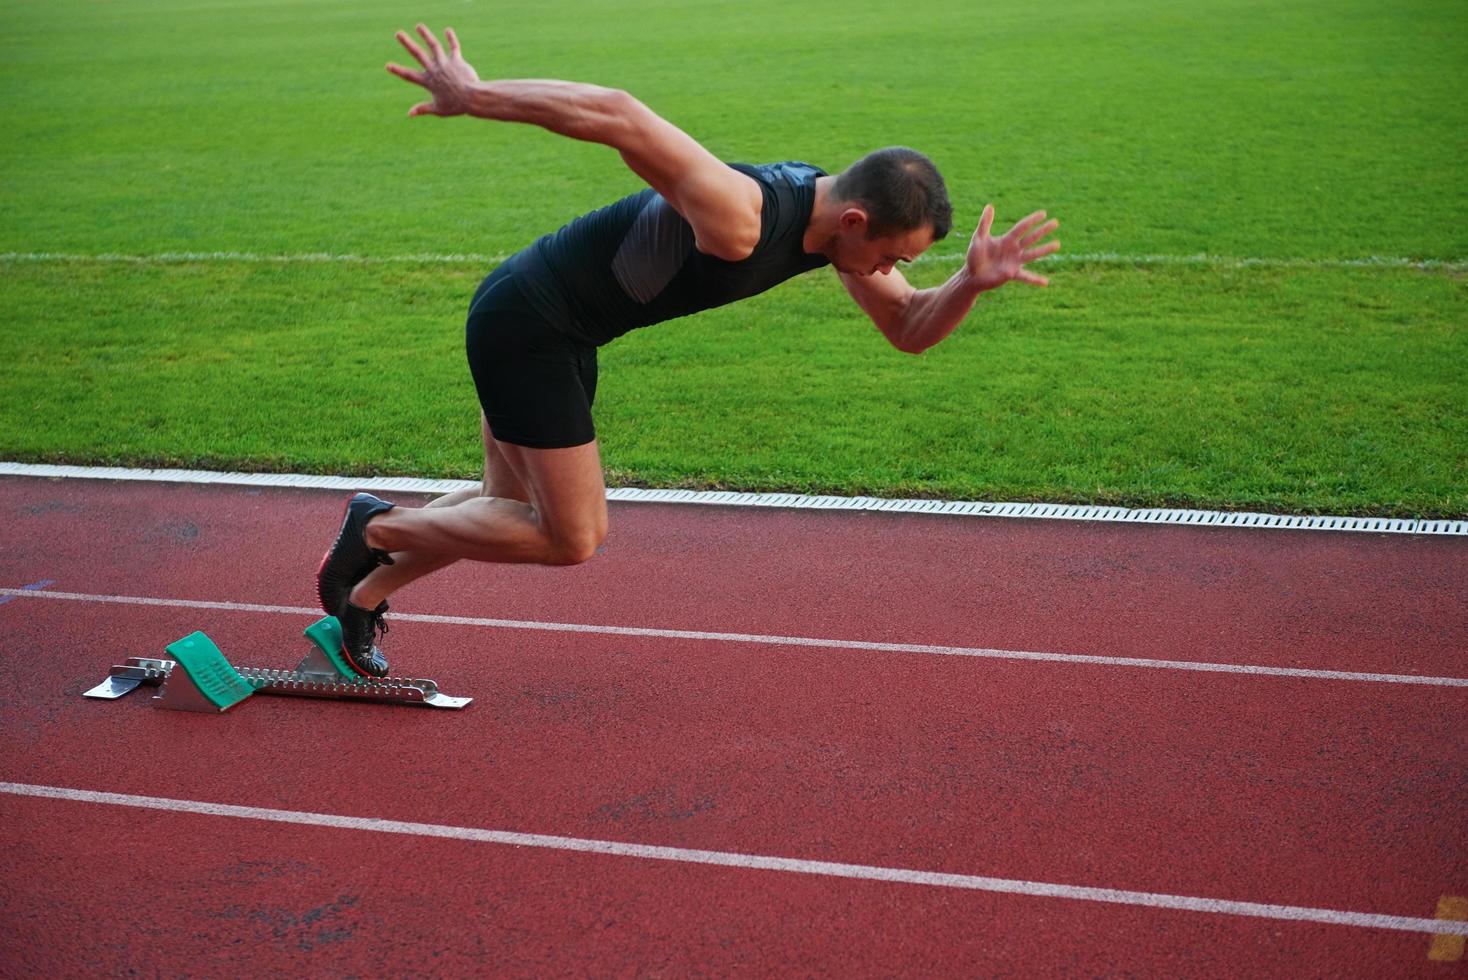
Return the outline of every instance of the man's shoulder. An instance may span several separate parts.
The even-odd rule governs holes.
[[[821,167],[802,161],[782,161],[778,162],[760,164],[730,163],[729,166],[763,183],[783,182],[797,186],[813,182],[816,178],[828,175]]]

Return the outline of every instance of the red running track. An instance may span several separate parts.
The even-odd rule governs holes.
[[[397,622],[387,644],[396,669],[477,699],[465,712],[258,697],[221,718],[152,710],[142,693],[112,704],[80,698],[113,664],[203,628],[235,662],[288,666],[301,656],[311,615],[0,596],[0,781],[176,799],[1426,919],[1442,897],[1468,895],[1468,688],[874,651],[839,646],[853,640],[1460,678],[1468,677],[1468,548],[1461,539],[619,504],[605,555],[571,569],[461,564],[399,593],[394,612],[831,639],[829,647]],[[1424,933],[671,862],[0,795],[0,821],[10,838],[0,861],[0,960],[25,973],[468,973],[522,976],[609,974],[1463,976],[1464,962]],[[0,479],[0,588],[310,608],[317,561],[340,516],[340,493],[147,484]]]

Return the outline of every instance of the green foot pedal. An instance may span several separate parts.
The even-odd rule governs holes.
[[[156,707],[212,713],[221,713],[249,697],[255,689],[224,657],[215,644],[202,632],[196,632],[169,645],[165,650],[177,663],[169,672],[160,692],[153,700]]]

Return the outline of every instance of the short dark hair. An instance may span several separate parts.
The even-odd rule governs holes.
[[[934,241],[943,239],[951,229],[952,209],[942,177],[930,159],[922,153],[906,147],[888,147],[870,153],[855,162],[836,177],[834,192],[837,200],[859,204],[868,212],[868,237],[878,237],[931,226]]]

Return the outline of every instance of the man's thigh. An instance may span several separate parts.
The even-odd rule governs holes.
[[[485,459],[482,495],[517,500],[528,503],[532,500],[523,481],[507,458],[501,444],[494,438],[485,415],[481,411],[481,428]]]
[[[593,440],[580,446],[566,448],[538,449],[500,442],[494,445],[527,493],[529,501],[538,513],[542,528],[554,540],[574,546],[576,550],[595,549],[606,537],[608,517],[604,479],[597,442]]]

